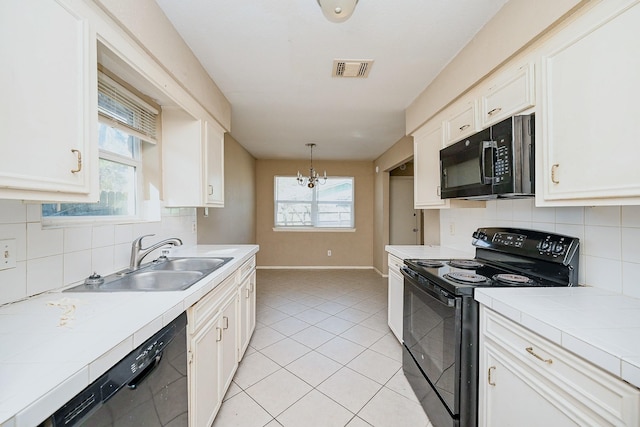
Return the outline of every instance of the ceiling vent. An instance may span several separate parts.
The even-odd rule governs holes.
[[[368,77],[371,68],[374,60],[334,60],[333,65],[333,70],[332,77],[353,77],[364,78]]]

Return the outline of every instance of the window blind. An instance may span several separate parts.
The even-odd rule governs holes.
[[[98,107],[99,119],[106,124],[120,129],[150,143],[156,143],[157,121],[158,111],[135,95],[102,73],[99,73],[98,80]]]

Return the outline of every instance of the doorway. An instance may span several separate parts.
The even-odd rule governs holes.
[[[389,172],[389,244],[394,245],[420,245],[423,243],[422,234],[422,211],[414,209],[414,191],[413,162],[408,162]]]

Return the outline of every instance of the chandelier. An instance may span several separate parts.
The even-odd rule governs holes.
[[[323,177],[320,177],[313,167],[313,147],[317,144],[313,143],[307,143],[306,146],[310,147],[311,154],[310,159],[309,177],[304,177],[298,170],[297,179],[300,186],[305,185],[309,188],[314,188],[318,183],[322,184],[326,183],[327,179],[327,174],[325,169]]]
[[[317,0],[318,3],[323,13],[328,20],[335,23],[340,23],[346,21],[352,14],[358,1],[359,0]]]

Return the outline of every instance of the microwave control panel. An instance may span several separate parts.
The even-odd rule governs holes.
[[[511,173],[511,169],[510,148],[508,143],[504,139],[500,139],[497,144],[497,147],[495,151],[494,168],[494,179],[495,184],[499,184],[505,181],[510,181]]]

